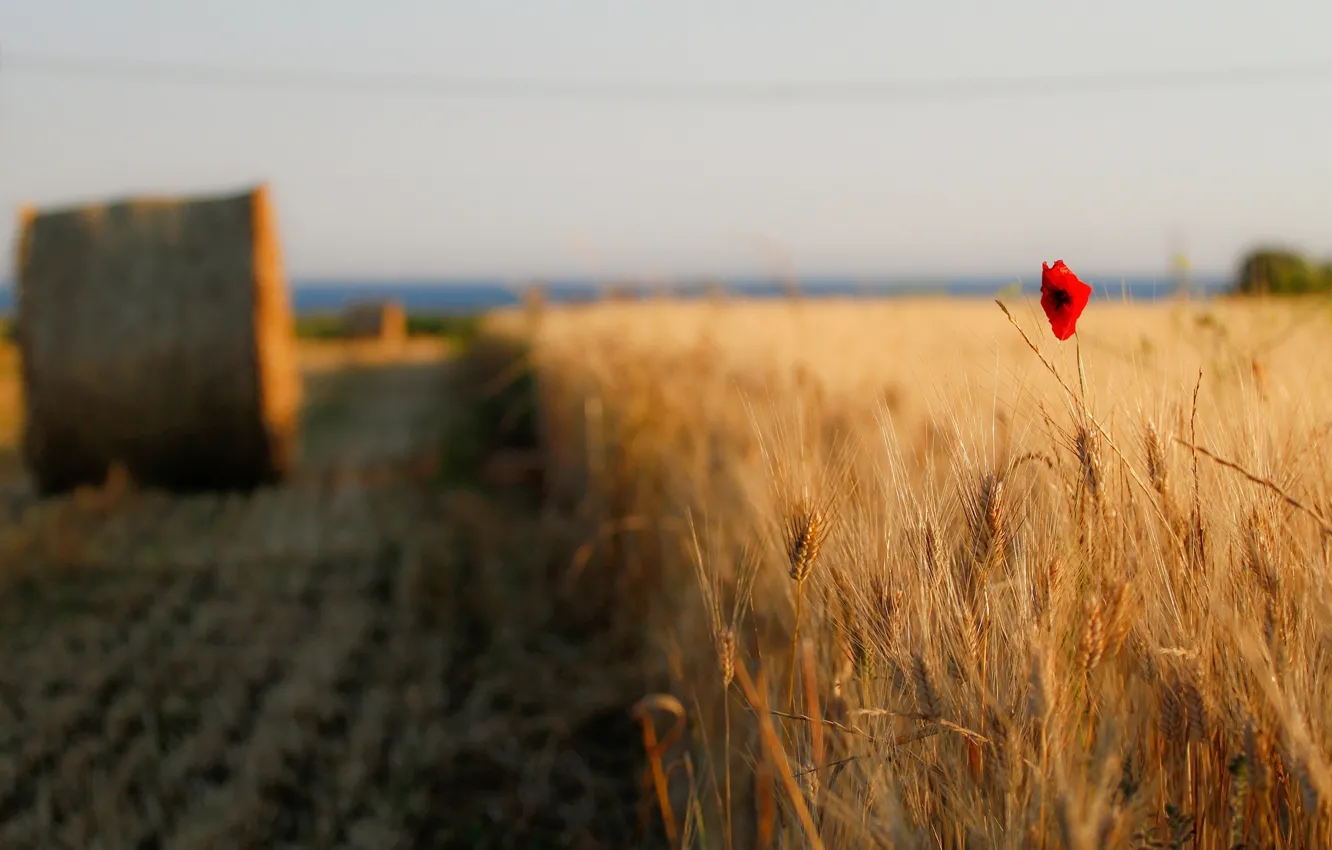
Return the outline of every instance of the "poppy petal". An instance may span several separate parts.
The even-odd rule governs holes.
[[[1052,331],[1058,340],[1067,340],[1076,330],[1076,323],[1090,299],[1091,287],[1082,282],[1060,258],[1051,266],[1042,262],[1041,305],[1050,323]]]

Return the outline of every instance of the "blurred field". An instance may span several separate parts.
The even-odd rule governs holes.
[[[1327,518],[1332,516],[1332,316],[1325,302],[1093,303],[1080,324],[1081,369],[1074,342],[1055,342],[1036,304],[1015,300],[1012,314],[1059,376],[1055,377],[993,302],[606,304],[495,317],[487,331],[529,343],[538,381],[549,499],[574,506],[603,532],[570,579],[589,591],[610,584],[670,678],[669,694],[644,704],[653,724],[644,794],[659,835],[690,846],[1328,847],[1332,778],[1332,617]],[[1219,466],[1204,450],[1243,468]]]
[[[172,497],[115,484],[39,503],[27,496],[12,463],[0,523],[0,841],[4,848],[97,847],[288,847],[585,846],[589,835],[629,835],[621,793],[635,756],[619,650],[607,644],[583,646],[590,610],[541,589],[553,562],[578,545],[572,528],[557,517],[540,519],[509,495],[458,488],[442,477],[438,459],[465,393],[443,342],[415,339],[391,352],[370,344],[308,343],[300,351],[306,386],[304,457],[295,481],[251,495]],[[5,349],[3,378],[5,438],[12,441],[19,417],[12,351]]]

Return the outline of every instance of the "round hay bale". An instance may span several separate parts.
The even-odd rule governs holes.
[[[138,484],[173,490],[244,490],[279,480],[292,469],[296,456],[301,392],[290,311],[273,212],[265,186],[232,196],[184,199],[140,199],[39,213],[30,209],[21,217],[18,249],[17,328],[26,413],[22,454],[39,492],[50,494],[101,482],[112,464],[121,464]]]
[[[349,305],[344,316],[344,331],[348,337],[358,340],[376,341],[385,344],[400,344],[407,338],[407,316],[404,308],[399,301],[390,299],[382,302],[360,302]]]

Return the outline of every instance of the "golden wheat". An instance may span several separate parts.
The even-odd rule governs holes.
[[[750,740],[753,800],[694,789],[680,799],[716,800],[721,812],[695,806],[688,834],[701,835],[725,821],[728,844],[793,840],[835,846],[967,845],[1011,846],[1176,846],[1193,835],[1201,846],[1318,846],[1332,838],[1327,809],[1332,737],[1332,591],[1326,518],[1332,502],[1332,464],[1323,439],[1332,428],[1332,350],[1322,304],[1231,303],[1138,305],[1095,302],[1082,319],[1077,346],[1052,341],[1032,303],[1007,306],[923,300],[887,303],[623,304],[545,312],[539,325],[498,316],[492,331],[531,335],[553,475],[587,489],[587,503],[607,507],[606,522],[651,512],[662,522],[699,511],[712,521],[699,547],[725,572],[746,546],[764,555],[740,628],[755,639],[723,643],[723,665],[685,666],[673,685],[696,709],[700,729],[722,724],[704,697],[748,677],[748,718],[734,745]],[[718,620],[688,616],[698,593],[673,593],[694,549],[665,535],[652,547],[617,552],[633,575],[659,575],[661,593],[634,619],[658,639],[708,659],[718,658]],[[803,671],[806,712],[771,725],[765,683],[783,679],[794,704],[796,668]],[[774,812],[764,800],[788,761],[807,771]],[[732,763],[710,732],[693,757]],[[615,453],[633,459],[610,470],[600,459]],[[814,802],[816,824],[792,815]]]

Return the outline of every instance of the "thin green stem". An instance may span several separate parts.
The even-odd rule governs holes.
[[[1080,343],[1080,334],[1075,332],[1074,336],[1080,388],[1080,402],[1084,416],[1090,417],[1087,405],[1087,398],[1086,379]]]

